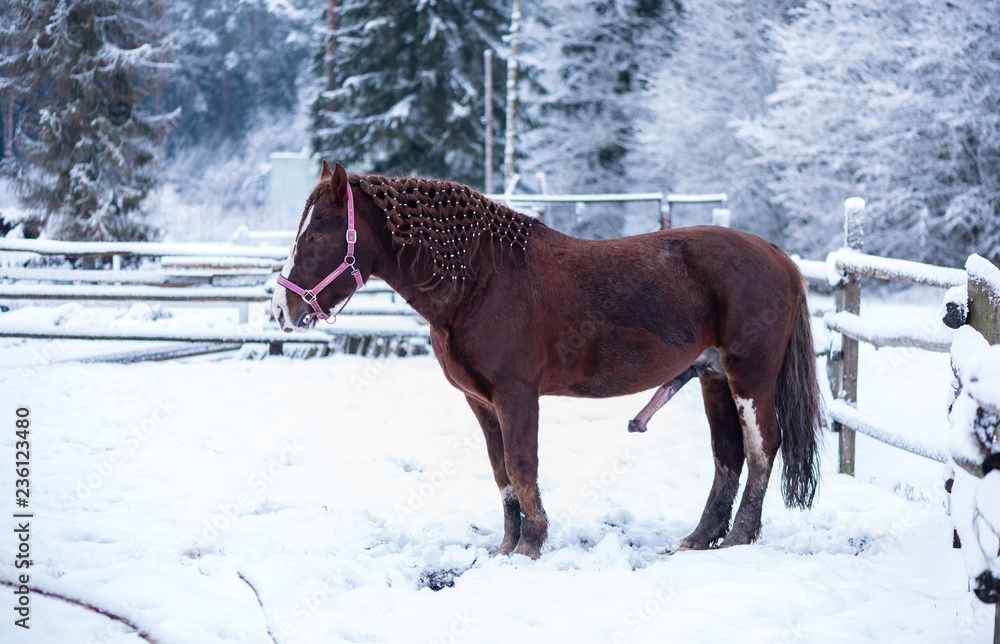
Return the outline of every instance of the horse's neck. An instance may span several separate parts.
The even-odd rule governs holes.
[[[412,248],[404,252],[402,257],[398,257],[399,247],[392,243],[391,238],[387,238],[380,246],[380,251],[373,266],[373,275],[380,278],[405,300],[414,310],[432,324],[448,324],[454,316],[456,301],[446,301],[450,289],[445,285],[439,288],[429,289],[425,288],[427,282],[434,276],[414,273],[411,269],[413,262],[409,254],[417,250]]]
[[[376,275],[381,278],[395,291],[419,314],[429,322],[434,325],[448,324],[454,318],[459,302],[468,296],[468,289],[461,295],[459,300],[448,301],[447,296],[450,290],[446,287],[428,290],[422,287],[428,276],[416,276],[409,273],[406,269],[408,262],[404,259],[401,267],[397,262],[395,257],[388,257],[384,265],[379,267]]]

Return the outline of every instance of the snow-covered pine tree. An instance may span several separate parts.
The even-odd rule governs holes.
[[[767,109],[766,97],[773,91],[777,82],[777,63],[770,34],[772,25],[789,23],[803,0],[685,0],[675,51],[654,75],[644,101],[655,117],[641,123],[639,135],[644,163],[635,170],[644,184],[681,193],[727,192],[735,227],[755,233],[777,243],[783,243],[785,214],[768,189],[769,174],[760,166],[749,162],[755,155],[754,149],[738,136],[739,123],[763,115]]]
[[[522,99],[533,127],[520,139],[525,160],[521,169],[531,172],[545,171],[550,189],[557,192],[635,192],[637,185],[633,167],[648,162],[631,156],[637,149],[637,129],[653,115],[643,106],[643,91],[651,75],[661,67],[672,51],[675,24],[681,12],[680,3],[670,0],[542,0],[532,16],[525,22],[525,62],[536,70],[539,90],[526,92]],[[572,231],[583,236],[602,237],[620,235],[624,227],[620,207],[609,209],[596,208]]]
[[[291,2],[268,2],[264,0],[181,0],[170,3],[164,21],[177,43],[178,72],[164,85],[159,101],[162,105],[183,107],[180,122],[171,136],[172,147],[183,147],[196,143],[216,147],[222,139],[239,140],[260,120],[285,117],[298,103],[298,79],[309,58],[309,40],[310,21],[316,14],[316,3],[311,0],[295,0]]]
[[[62,239],[145,239],[152,232],[141,220],[141,203],[156,181],[153,169],[165,133],[178,114],[154,115],[147,97],[157,77],[170,69],[172,52],[156,22],[162,13],[161,0],[79,0],[72,3],[56,0],[11,0],[7,7],[15,13],[14,27],[3,31],[3,38],[11,53],[0,60],[0,76],[9,76],[26,104],[15,129],[13,155],[3,166],[17,185],[22,202],[45,224],[47,234]]]
[[[333,69],[335,89],[322,92],[313,105],[314,150],[332,160],[343,161],[351,171],[372,171],[389,174],[412,173],[452,178],[482,187],[484,142],[483,53],[487,48],[502,51],[502,37],[509,25],[507,2],[472,0],[338,0],[336,18]],[[503,124],[503,57],[494,57],[494,123]],[[493,129],[498,141],[502,140],[502,127]]]
[[[793,23],[772,33],[780,48],[779,85],[769,98],[768,113],[742,129],[741,136],[759,152],[756,161],[772,175],[768,186],[788,215],[788,249],[817,257],[842,243],[842,200],[853,195],[867,198],[870,229],[866,235],[866,251],[905,258],[960,266],[972,251],[1000,261],[1000,67],[996,62],[1000,57],[1000,0],[858,0],[850,3],[808,2]]]

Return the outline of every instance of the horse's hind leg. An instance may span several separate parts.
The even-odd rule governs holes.
[[[743,435],[738,410],[730,390],[727,378],[724,374],[711,371],[701,377],[702,392],[710,429],[715,468],[714,481],[700,521],[695,530],[680,542],[681,549],[706,549],[727,535],[734,500],[737,492],[744,459]]]
[[[521,511],[517,495],[507,473],[504,457],[504,445],[499,421],[494,408],[468,396],[467,400],[483,430],[488,454],[496,482],[500,490],[504,514],[504,538],[494,555],[506,555],[511,553],[517,545],[521,535]]]
[[[770,391],[759,387],[756,393],[745,398],[735,393],[734,398],[743,430],[744,447],[748,468],[747,483],[732,528],[723,541],[722,547],[752,543],[758,537],[761,527],[761,517],[763,501],[774,460],[780,445],[780,431],[777,420],[773,387]]]

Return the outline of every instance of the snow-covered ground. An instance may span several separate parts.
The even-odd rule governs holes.
[[[836,436],[826,436],[822,485],[813,510],[786,511],[774,477],[764,508],[764,531],[757,544],[718,551],[665,553],[695,526],[712,480],[711,449],[697,382],[691,383],[652,419],[648,434],[628,434],[626,424],[647,401],[646,395],[604,400],[544,398],[541,405],[540,485],[551,528],[540,560],[489,557],[503,531],[500,503],[478,426],[460,394],[448,385],[432,357],[380,360],[343,356],[306,360],[240,360],[235,353],[158,363],[122,365],[71,361],[78,345],[67,341],[53,360],[36,363],[46,341],[1,340],[0,379],[6,430],[0,436],[0,488],[5,490],[0,521],[0,577],[11,581],[16,545],[12,521],[15,408],[31,408],[32,582],[41,589],[73,597],[132,620],[160,643],[485,642],[989,642],[994,612],[971,595],[945,510],[940,465],[858,436],[856,478],[836,474]],[[946,428],[944,408],[951,376],[947,356],[915,350],[862,348],[859,407],[884,423],[931,438]],[[35,595],[29,637],[13,626],[13,610],[5,608],[0,641],[138,643],[129,629],[85,609]],[[913,306],[898,299],[887,305],[865,303],[863,314],[912,315]]]

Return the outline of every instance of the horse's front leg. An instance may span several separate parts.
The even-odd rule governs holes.
[[[507,555],[513,552],[518,543],[521,533],[521,511],[517,495],[507,473],[504,455],[504,444],[499,420],[494,407],[483,403],[472,397],[466,396],[467,401],[480,424],[485,438],[487,451],[493,471],[495,480],[500,490],[504,515],[504,535],[501,543],[494,555]]]
[[[516,493],[522,515],[520,537],[513,552],[537,559],[547,535],[547,519],[543,509],[537,485],[538,457],[538,389],[525,384],[509,384],[494,392],[494,403],[500,424],[503,441],[505,469]]]

